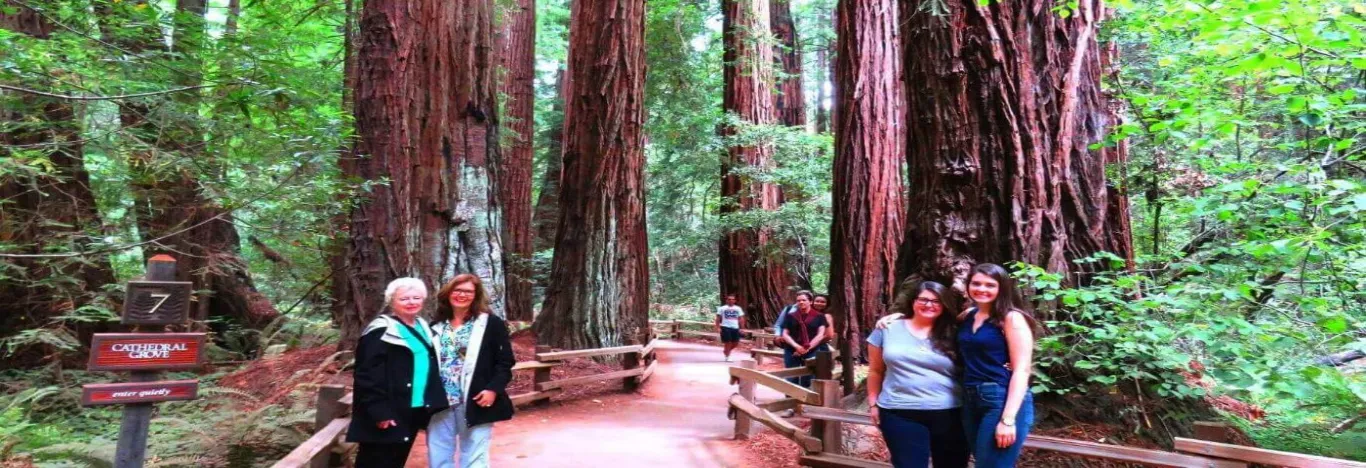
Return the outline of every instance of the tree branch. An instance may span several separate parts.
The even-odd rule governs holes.
[[[176,93],[214,87],[216,85],[199,85],[160,91],[143,93],[112,96],[75,96],[51,93],[42,91],[7,85],[0,83],[0,89],[9,90],[29,94],[52,98],[75,101],[87,101],[118,100],[161,95]]]

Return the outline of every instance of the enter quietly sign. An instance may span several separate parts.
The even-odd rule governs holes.
[[[198,380],[179,380],[177,381],[141,382],[106,384],[88,384],[83,386],[82,406],[94,406],[136,403],[192,400],[197,397]]]
[[[93,371],[160,370],[184,370],[198,368],[202,362],[206,333],[112,333],[94,335],[91,346],[92,350],[87,369]]]

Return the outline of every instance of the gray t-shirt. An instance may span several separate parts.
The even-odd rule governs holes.
[[[886,370],[880,394],[876,403],[879,407],[890,409],[919,410],[935,410],[955,408],[961,405],[959,397],[960,389],[955,377],[955,365],[951,359],[934,348],[930,340],[919,338],[911,334],[904,321],[898,320],[885,329],[875,329],[868,339],[868,343],[881,348]]]

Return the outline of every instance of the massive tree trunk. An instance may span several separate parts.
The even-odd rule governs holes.
[[[1072,15],[1065,18],[1053,11],[1053,3],[1042,0],[982,3],[975,0],[949,0],[947,18],[917,12],[905,1],[902,7],[907,116],[906,158],[910,167],[907,230],[898,265],[898,277],[915,276],[956,282],[959,287],[971,266],[979,262],[1025,261],[1064,274],[1069,282],[1086,282],[1086,273],[1100,265],[1076,265],[1072,261],[1105,250],[1126,258],[1133,257],[1125,207],[1116,188],[1105,183],[1105,163],[1115,157],[1109,148],[1091,149],[1116,121],[1101,90],[1101,54],[1096,39],[1103,10],[1099,0],[1078,1]]]
[[[562,160],[564,125],[561,121],[559,125],[553,125],[547,132],[547,143],[548,143],[546,168],[542,178],[541,188],[536,204],[533,221],[535,234],[534,247],[537,252],[553,248],[559,215],[560,179],[562,168]],[[559,114],[563,115],[567,88],[566,84],[568,77],[562,68],[557,74],[557,99],[555,107]]]
[[[724,109],[749,123],[767,125],[775,124],[773,97],[773,52],[767,37],[769,17],[767,0],[724,0],[722,4],[724,47]],[[737,294],[754,326],[766,326],[774,321],[786,301],[793,279],[785,267],[781,243],[773,231],[766,227],[734,229],[725,234],[719,245],[719,281],[722,294]],[[720,210],[723,217],[753,210],[775,211],[781,203],[781,192],[775,184],[760,182],[732,173],[734,169],[748,167],[769,168],[773,166],[772,148],[764,145],[730,147],[721,168],[723,203]],[[725,128],[722,132],[733,133],[735,129]]]
[[[863,350],[862,339],[892,300],[896,284],[896,258],[904,230],[904,214],[901,148],[903,141],[903,108],[898,24],[896,0],[843,0],[838,3],[836,83],[835,94],[836,120],[830,279],[831,303],[842,338],[844,357],[851,360]]]
[[[816,75],[817,91],[815,105],[815,133],[825,133],[830,131],[830,117],[826,105],[827,98],[826,89],[826,84],[829,78],[828,72],[831,68],[828,58],[829,49],[832,45],[827,42],[818,45],[816,52]],[[819,16],[824,19],[823,15]]]
[[[540,344],[572,349],[591,348],[643,342],[648,334],[649,278],[647,233],[645,223],[644,184],[644,0],[575,0],[572,7],[569,57],[569,80],[560,199],[561,210],[546,300],[534,327]]]
[[[506,303],[508,320],[532,320],[532,277],[533,233],[531,229],[532,204],[531,197],[534,127],[535,0],[518,0],[516,6],[507,12],[500,38],[500,55],[505,74],[500,86],[503,94],[507,96],[505,128],[510,132],[509,145],[497,164],[499,201],[503,214],[503,228],[504,262],[506,270]]]
[[[774,100],[778,122],[785,126],[805,127],[806,121],[805,99],[803,89],[801,49],[791,12],[790,0],[773,0],[771,7],[771,28],[775,43],[780,47],[775,52],[776,64],[781,73],[778,80]]]
[[[0,158],[36,170],[32,172],[9,169],[0,174],[0,242],[7,254],[34,254],[83,250],[102,225],[84,163],[80,123],[70,102],[0,90]],[[0,339],[17,332],[45,325],[53,317],[96,300],[105,285],[116,281],[106,255],[90,258],[38,259],[0,258]],[[42,40],[49,38],[53,26],[34,11],[23,6],[11,13],[0,12],[0,28]],[[28,364],[33,356],[22,353],[5,364]],[[48,165],[30,164],[36,158],[46,158]]]
[[[383,309],[383,289],[390,280],[405,276],[421,278],[432,290],[458,273],[474,273],[484,280],[495,314],[503,315],[501,222],[489,166],[498,152],[492,34],[492,0],[449,2],[434,0],[369,0],[364,2],[357,44],[355,115],[358,137],[357,158],[342,166],[346,175],[372,181],[388,180],[365,193],[350,213],[346,251],[346,297],[341,298],[342,349],[352,348],[364,325]]]

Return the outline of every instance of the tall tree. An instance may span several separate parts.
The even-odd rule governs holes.
[[[791,12],[790,0],[772,0],[770,14],[772,34],[779,48],[775,51],[779,73],[774,98],[778,122],[785,126],[806,127],[806,112],[802,71],[802,54],[800,43]]]
[[[559,125],[552,125],[547,131],[547,159],[545,171],[542,176],[541,189],[536,203],[533,221],[534,235],[534,250],[541,251],[552,248],[554,244],[559,215],[560,180],[562,164],[564,125],[561,121]],[[563,115],[568,79],[564,69],[557,71],[555,108],[559,114]]]
[[[899,37],[896,0],[841,0],[838,5],[835,93],[836,120],[832,211],[830,292],[832,307],[841,332],[842,357],[849,363],[862,350],[861,339],[892,301],[896,282],[896,258],[904,231],[904,215],[901,148],[903,142],[901,60],[897,48]]]
[[[507,97],[505,129],[509,131],[509,144],[497,164],[499,201],[503,214],[503,228],[504,262],[506,269],[506,297],[507,317],[512,320],[532,320],[532,267],[533,244],[531,191],[534,132],[535,79],[535,0],[517,0],[516,5],[506,12],[498,49],[505,74],[500,83],[501,93]]]
[[[99,231],[102,224],[85,166],[80,124],[76,117],[76,110],[69,101],[9,91],[0,91],[0,160],[7,162],[0,170],[0,243],[5,244],[7,253],[31,255],[56,251],[78,251],[91,240],[87,233]],[[52,317],[91,302],[104,286],[115,281],[108,257],[55,259],[25,258],[0,258],[0,338],[18,331],[43,326]],[[0,28],[38,40],[49,40],[53,26],[43,15],[27,7],[19,7],[10,12],[0,9]],[[46,87],[56,81],[44,79],[40,82]],[[15,362],[25,362],[28,356],[20,356]]]
[[[723,0],[724,86],[723,108],[748,124],[770,125],[775,123],[773,57],[769,37],[769,6],[767,0]],[[747,307],[755,324],[761,326],[773,323],[781,309],[794,282],[784,265],[781,254],[775,255],[770,250],[781,243],[771,228],[763,227],[745,227],[727,232],[720,242],[718,263],[720,288],[723,294],[735,293]],[[774,163],[771,147],[764,144],[730,147],[721,169],[722,216],[754,210],[775,211],[781,203],[781,193],[777,185],[744,177],[734,171],[745,167],[770,168]],[[723,133],[734,134],[735,128],[724,128]]]
[[[832,47],[828,40],[824,40],[816,46],[815,73],[816,90],[815,111],[815,132],[820,133],[830,132],[830,116],[826,106],[827,96],[826,84],[830,77],[829,73],[832,68],[829,58],[829,51]],[[822,21],[826,20],[825,12],[821,12],[817,15]]]
[[[573,349],[643,342],[648,333],[649,277],[644,184],[644,0],[574,0],[570,19],[569,82],[566,108],[560,200],[561,211],[545,304],[534,326],[540,344]]]
[[[1132,250],[1123,193],[1106,183],[1105,164],[1117,156],[1110,148],[1096,147],[1115,120],[1101,89],[1101,54],[1096,39],[1102,8],[1100,0],[1077,1],[1070,16],[1059,15],[1048,0],[982,3],[975,0],[948,0],[944,18],[918,11],[908,2],[902,3],[907,119],[906,153],[910,186],[906,234],[898,262],[898,274],[961,282],[973,263],[1023,261],[1065,274],[1069,280],[1095,266],[1073,264],[1074,260],[1105,250],[1130,258]]]
[[[503,276],[500,215],[489,167],[498,153],[494,72],[492,1],[446,2],[435,0],[371,0],[364,2],[357,40],[355,115],[358,137],[356,157],[342,166],[346,175],[372,181],[388,181],[367,191],[351,210],[345,254],[347,275],[341,300],[342,349],[352,347],[363,326],[384,308],[382,292],[389,280],[410,275],[434,286],[460,272],[478,274],[490,290],[494,312],[502,316]]]

